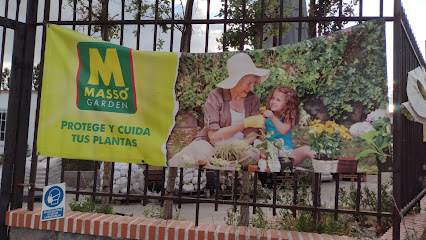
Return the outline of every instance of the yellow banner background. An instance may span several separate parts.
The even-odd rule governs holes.
[[[133,114],[85,110],[80,110],[76,105],[77,93],[77,77],[79,66],[79,58],[77,48],[78,42],[103,42],[99,40],[53,24],[48,24],[46,42],[42,91],[37,144],[38,154],[45,156],[79,159],[139,163],[161,166],[166,166],[166,142],[170,132],[175,124],[174,120],[178,105],[174,95],[174,88],[177,71],[179,54],[173,53],[140,51],[132,50],[135,89],[137,105],[137,111]],[[105,128],[104,132],[93,131],[83,130],[68,129],[68,123],[100,124],[104,124]],[[142,128],[145,135],[122,134],[117,131],[121,125],[121,129],[128,127]],[[106,137],[129,139],[132,144],[129,146],[105,143]],[[104,144],[100,144],[101,141],[94,142],[94,137],[103,139]],[[68,122],[66,126],[63,125],[64,121]],[[111,131],[110,125],[114,126]],[[79,94],[84,94],[81,90]],[[83,142],[78,142],[79,138]]]

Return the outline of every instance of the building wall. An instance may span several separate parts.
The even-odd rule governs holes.
[[[37,103],[37,92],[33,91],[31,95],[30,116],[29,123],[28,142],[28,146],[29,150],[31,150],[33,145],[34,133],[35,115]],[[9,93],[8,91],[0,91],[0,110],[6,110],[8,109],[8,105]],[[4,149],[4,141],[0,141],[0,155],[3,155]],[[7,130],[7,125],[6,128]]]

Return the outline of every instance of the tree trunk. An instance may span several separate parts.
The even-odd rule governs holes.
[[[182,33],[180,51],[183,52],[190,52],[190,47],[192,32],[192,25],[189,23],[188,23],[184,25],[184,28]],[[192,19],[192,15],[193,9],[194,0],[188,0],[186,4],[184,19],[185,21],[189,21]]]
[[[247,170],[249,169],[244,169],[243,171],[242,180],[241,201],[245,202],[249,202],[250,200],[250,180],[251,172]],[[241,205],[240,209],[241,217],[239,225],[242,226],[249,226],[250,221],[250,217],[249,206],[247,205]]]
[[[316,22],[309,22],[308,25],[308,37],[309,39],[317,37],[316,36],[316,26],[317,28]],[[310,17],[314,17],[315,15],[315,0],[310,0],[309,11],[309,15]]]
[[[173,196],[174,192],[174,187],[177,175],[178,168],[174,167],[170,167],[169,169],[166,187],[166,190],[165,195],[168,196]],[[171,200],[165,200],[164,205],[163,214],[162,218],[165,219],[172,219],[173,217],[173,201]]]
[[[104,162],[104,170],[103,177],[102,192],[104,192],[109,193],[112,186],[110,186],[111,178],[112,163],[110,162]],[[107,21],[108,19],[108,10],[109,0],[102,0],[101,21]],[[109,41],[109,30],[108,25],[102,25],[101,28],[101,34],[102,40],[107,41]],[[103,206],[103,209],[106,210],[106,208],[109,203],[109,197],[107,196],[102,196],[101,198],[101,202]]]
[[[180,51],[183,52],[190,52],[190,46],[192,31],[192,25],[188,23],[189,24],[185,24],[184,29],[182,33]],[[169,169],[165,196],[173,196],[174,191],[174,187],[176,179],[178,168],[170,167]],[[173,200],[164,200],[164,206],[162,219],[173,219]],[[188,21],[192,19],[192,15],[193,7],[194,0],[188,0],[186,5],[185,12],[184,20]]]

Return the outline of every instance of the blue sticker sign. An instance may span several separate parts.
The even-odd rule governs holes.
[[[44,187],[43,191],[42,212],[42,216],[41,220],[43,221],[56,219],[64,217],[65,207],[65,183],[51,185]]]

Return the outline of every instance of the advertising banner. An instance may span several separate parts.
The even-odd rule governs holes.
[[[378,166],[392,161],[390,118],[388,110],[384,21],[372,21],[303,42],[271,48],[241,52],[207,53],[170,53],[137,51],[97,40],[54,25],[48,29],[38,145],[40,155],[95,160],[140,163],[161,166],[231,170],[241,168],[248,168],[255,171],[270,171],[275,172],[296,167],[321,172],[355,172],[376,171]]]
[[[56,25],[48,24],[47,31],[43,81],[37,144],[39,155],[78,159],[112,161],[121,161],[135,163],[145,163],[162,166],[166,166],[166,143],[170,132],[174,125],[174,120],[178,105],[175,100],[174,89],[177,72],[179,53],[159,53],[144,51],[138,51],[114,44],[104,42]]]

